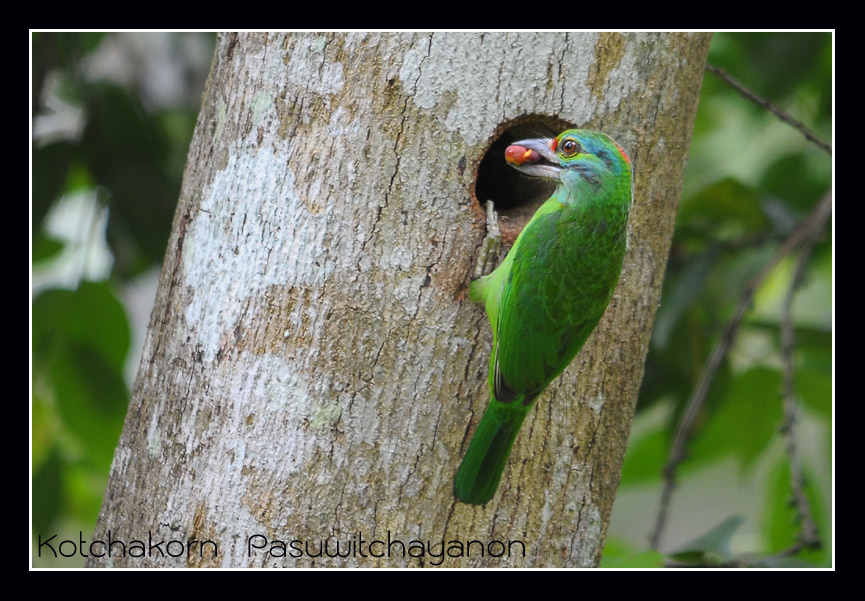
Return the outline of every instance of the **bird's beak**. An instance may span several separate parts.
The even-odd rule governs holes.
[[[512,166],[525,174],[550,179],[559,180],[559,175],[561,171],[556,154],[552,151],[553,138],[539,138],[537,139],[528,139],[515,142],[508,147],[505,153],[506,161]]]

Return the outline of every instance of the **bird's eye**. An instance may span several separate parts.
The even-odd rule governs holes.
[[[561,152],[563,156],[568,157],[572,157],[581,152],[581,147],[575,140],[571,139],[567,139],[562,142],[561,147]]]

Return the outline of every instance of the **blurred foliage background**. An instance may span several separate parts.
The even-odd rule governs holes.
[[[648,567],[677,565],[833,566],[834,481],[833,364],[834,287],[832,219],[820,227],[813,244],[784,245],[811,223],[821,202],[832,202],[832,156],[764,108],[744,98],[718,75],[706,72],[672,250],[636,416],[602,563],[605,567]],[[31,528],[34,566],[82,566],[83,558],[37,557],[39,535],[75,540],[91,538],[135,373],[179,191],[184,164],[212,54],[214,35],[199,33],[38,33],[32,33],[31,321]],[[830,142],[833,122],[833,33],[716,33],[708,61]],[[689,416],[682,457],[670,462],[671,445],[700,382],[710,379],[705,399]],[[716,367],[706,371],[715,347],[730,342]],[[782,332],[785,319],[792,327],[792,351],[786,352]],[[785,428],[785,395],[788,413],[795,406],[794,428]],[[806,514],[792,500],[798,493],[807,500]],[[742,304],[748,308],[740,323],[733,320]],[[805,537],[812,522],[817,533]]]
[[[215,35],[197,33],[36,33],[31,34],[33,133],[31,195],[31,528],[35,543],[57,533],[56,541],[92,537],[115,447],[120,434],[179,193],[185,161],[212,56]],[[83,566],[83,558],[39,557],[34,547],[33,566]]]

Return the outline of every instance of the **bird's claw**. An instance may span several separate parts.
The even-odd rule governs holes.
[[[474,274],[472,279],[476,280],[492,272],[496,263],[501,245],[502,238],[498,223],[498,219],[497,214],[494,209],[493,201],[488,200],[486,205],[487,232],[482,242]]]

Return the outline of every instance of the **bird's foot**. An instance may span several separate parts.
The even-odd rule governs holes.
[[[482,242],[477,261],[474,274],[472,279],[475,280],[491,273],[495,267],[501,245],[502,238],[498,223],[498,216],[494,209],[493,201],[488,200],[486,204],[487,233]]]

